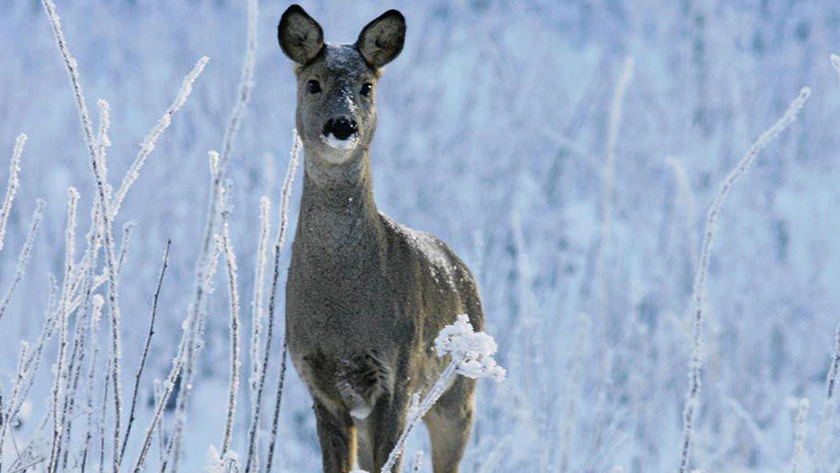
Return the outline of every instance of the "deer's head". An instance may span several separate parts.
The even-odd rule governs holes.
[[[395,10],[389,10],[365,26],[354,44],[325,44],[322,27],[298,5],[292,5],[282,15],[278,28],[278,39],[283,52],[296,63],[297,87],[296,127],[307,149],[315,151],[315,155],[331,164],[342,164],[360,156],[363,150],[368,148],[375,132],[377,120],[377,110],[375,104],[376,88],[381,68],[398,56],[403,47],[406,27],[403,15]]]

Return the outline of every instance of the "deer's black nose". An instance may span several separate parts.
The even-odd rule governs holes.
[[[342,117],[334,119],[329,119],[325,125],[323,133],[327,137],[331,132],[338,140],[345,140],[358,131],[358,129],[356,121],[345,117]]]

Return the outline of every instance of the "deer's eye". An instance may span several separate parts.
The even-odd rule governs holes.
[[[368,82],[367,82],[362,85],[360,92],[361,95],[367,97],[369,96],[373,88],[372,84]]]
[[[307,91],[311,94],[315,94],[321,92],[321,88],[320,83],[316,80],[309,80],[306,85]]]

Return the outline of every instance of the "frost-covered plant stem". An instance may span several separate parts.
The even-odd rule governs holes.
[[[108,298],[111,327],[111,352],[113,373],[115,418],[114,425],[114,451],[113,472],[118,473],[121,460],[118,450],[121,426],[120,419],[122,415],[121,408],[121,318],[118,295],[117,265],[112,232],[112,215],[109,209],[110,201],[107,187],[104,157],[100,155],[79,77],[76,61],[69,52],[61,27],[59,18],[52,0],[41,0],[49,18],[58,48],[64,60],[73,90],[90,157],[90,163],[99,199],[103,204],[102,220],[103,228],[102,235],[106,258],[108,278]]]
[[[17,372],[11,396],[8,400],[5,413],[0,409],[0,448],[0,471],[2,471],[4,441],[11,421],[15,419],[34,382],[34,375],[37,371],[41,361],[44,346],[51,337],[54,329],[55,302],[57,290],[57,284],[54,276],[50,274],[50,290],[44,318],[44,325],[38,342],[34,350],[29,350],[29,355],[24,365]]]
[[[161,467],[161,473],[166,471],[170,465],[173,471],[177,471],[180,458],[181,439],[186,421],[187,407],[197,361],[197,355],[201,342],[205,301],[215,274],[220,249],[215,245],[214,234],[216,216],[218,212],[223,193],[222,181],[220,177],[221,171],[217,152],[210,151],[211,185],[207,219],[200,255],[197,263],[196,278],[193,297],[188,309],[187,319],[184,325],[184,333],[182,337],[183,349],[179,356],[183,357],[181,369],[181,386],[176,401],[174,425],[165,460]]]
[[[248,0],[247,7],[247,42],[246,51],[242,67],[240,81],[238,85],[238,95],[237,100],[231,112],[228,124],[223,137],[219,165],[223,175],[233,149],[233,145],[254,86],[254,74],[256,58],[258,13],[258,0]]]
[[[99,435],[99,473],[103,473],[105,466],[105,454],[106,448],[105,444],[107,436],[105,431],[106,429],[107,407],[111,383],[112,370],[111,366],[112,362],[112,358],[109,354],[106,364],[105,377],[104,377],[102,402],[100,414]]]
[[[391,473],[403,452],[409,435],[417,424],[428,412],[437,401],[445,392],[457,375],[458,363],[454,358],[444,370],[427,395],[416,405],[409,409],[408,417],[406,421],[406,425],[389,456],[386,462],[381,469],[381,473]]]
[[[820,422],[815,442],[814,463],[817,472],[826,471],[830,471],[830,467],[826,452],[829,442],[832,437],[832,429],[836,408],[836,402],[835,391],[840,369],[840,323],[838,323],[835,330],[835,345],[826,380],[826,399],[820,414]],[[832,53],[830,60],[840,79],[840,57]],[[836,469],[840,473],[840,466]]]
[[[280,277],[280,256],[285,243],[288,226],[291,195],[302,146],[302,142],[296,130],[293,130],[293,143],[290,155],[290,161],[288,166],[281,193],[280,212],[280,219],[277,237],[274,246],[273,277],[269,297],[267,331],[265,350],[262,362],[262,369],[257,394],[254,416],[252,420],[248,452],[245,469],[246,473],[250,472],[251,460],[255,453],[256,445],[256,433],[259,426],[261,397],[263,393],[270,351],[276,306],[276,299]],[[284,336],[283,341],[272,424],[271,438],[269,443],[266,464],[266,473],[270,473],[278,429],[279,419],[286,369],[287,349],[287,341]]]
[[[251,372],[249,382],[249,389],[251,404],[250,417],[254,419],[258,383],[263,370],[261,350],[260,348],[261,342],[263,318],[263,306],[265,279],[265,273],[269,243],[270,225],[270,211],[271,203],[267,196],[263,196],[260,201],[260,233],[257,254],[254,281],[254,293],[252,299],[252,327],[250,356],[251,364]],[[254,457],[254,466],[255,472],[259,470],[258,458]],[[259,445],[259,427],[256,431],[256,444]]]
[[[207,275],[208,261],[212,237],[215,230],[218,211],[219,197],[226,172],[226,166],[232,152],[234,142],[254,85],[254,74],[257,40],[257,25],[258,19],[257,0],[248,0],[248,42],[238,90],[238,97],[233,109],[222,140],[222,151],[214,171],[208,205],[208,212],[202,247],[197,266],[197,278],[191,310],[194,316],[189,316],[185,335],[189,341],[185,347],[185,360],[182,388],[178,394],[175,424],[170,449],[172,453],[163,466],[163,472],[166,467],[166,462],[172,461],[172,470],[177,472],[180,455],[181,436],[186,415],[186,405],[189,398],[195,362],[195,355],[199,348],[199,331],[203,324],[202,317],[205,293],[202,282]]]
[[[105,300],[98,294],[93,297],[93,312],[90,323],[90,344],[92,352],[88,374],[86,400],[87,404],[87,430],[83,447],[81,465],[81,470],[86,472],[86,467],[87,459],[93,434],[94,396],[95,376],[98,357],[100,349],[97,336],[99,332],[99,327],[101,319],[101,310]],[[100,423],[104,420],[99,419]]]
[[[68,219],[65,234],[65,267],[63,287],[58,309],[59,350],[52,393],[53,435],[52,449],[48,468],[50,472],[57,470],[65,424],[63,403],[70,402],[66,392],[69,374],[65,374],[66,370],[65,364],[67,355],[68,335],[68,319],[70,315],[67,311],[70,287],[70,277],[72,273],[75,259],[75,237],[77,210],[79,194],[75,188],[71,187],[68,191]]]
[[[606,328],[609,306],[606,267],[606,259],[611,234],[614,191],[616,148],[623,112],[623,105],[627,87],[633,73],[634,65],[633,58],[627,57],[624,63],[621,74],[614,89],[612,104],[609,117],[606,160],[603,169],[602,186],[601,219],[599,230],[600,240],[596,262],[596,279],[598,286],[598,328],[602,333],[602,337],[606,332]]]
[[[810,95],[810,88],[804,87],[779,120],[761,135],[742,158],[735,169],[726,177],[708,212],[703,237],[698,268],[695,278],[692,298],[694,306],[693,331],[689,369],[689,384],[683,414],[683,436],[681,447],[679,473],[689,472],[690,457],[694,432],[695,415],[699,402],[700,381],[702,366],[702,332],[705,313],[705,299],[706,283],[711,257],[711,248],[717,229],[717,220],[724,204],[735,184],[748,170],[759,153],[788,126],[796,119],[798,113]]]
[[[161,423],[164,409],[174,389],[175,383],[181,372],[182,365],[184,360],[184,352],[186,339],[182,338],[177,351],[173,359],[173,365],[166,379],[163,383],[161,389],[161,394],[158,399],[155,408],[153,418],[146,430],[138,458],[132,471],[135,473],[141,472],[150,448],[155,429]],[[165,465],[165,454],[162,454],[161,464]]]
[[[832,434],[831,429],[832,429],[836,406],[835,392],[840,364],[840,322],[835,328],[835,345],[826,379],[826,399],[821,411],[820,418],[820,422],[815,442],[814,461],[814,465],[817,471],[829,471],[828,461],[826,457],[826,449]]]
[[[578,320],[578,330],[574,352],[573,362],[574,364],[572,378],[568,387],[568,398],[569,400],[566,412],[561,446],[560,469],[560,473],[566,473],[568,468],[573,430],[576,424],[577,404],[584,364],[586,337],[588,329],[588,320],[585,314],[580,314]]]
[[[157,425],[158,443],[158,451],[159,463],[162,463],[164,459],[165,447],[165,442],[162,425],[163,423],[162,418],[160,423],[159,421]],[[164,389],[163,390],[162,382],[157,378],[154,383],[154,405],[157,405],[160,401],[163,395]],[[154,428],[151,430],[154,431]]]
[[[24,276],[30,259],[35,237],[39,229],[43,219],[43,211],[45,204],[44,200],[38,199],[35,210],[33,214],[32,221],[30,228],[23,246],[19,253],[14,275],[5,295],[0,305],[0,321],[5,312],[17,286]]]
[[[140,382],[150,348],[152,338],[156,330],[154,330],[158,303],[166,270],[168,266],[168,261],[171,245],[171,240],[168,240],[166,245],[161,269],[153,299],[150,319],[149,330],[145,342],[138,369],[135,375],[135,380],[130,410],[126,430],[121,449],[120,457],[124,456],[132,426],[135,420],[135,411]]]
[[[77,273],[77,286],[81,287],[81,293],[78,297],[78,302],[74,304],[72,300],[73,288],[68,294],[66,313],[71,315],[78,307],[82,307],[76,316],[75,324],[73,349],[69,358],[67,369],[68,383],[66,389],[65,397],[68,401],[64,403],[63,414],[65,421],[64,430],[70,433],[75,413],[76,394],[82,373],[85,354],[86,335],[88,326],[86,319],[93,290],[93,276],[95,268],[96,258],[100,245],[98,223],[99,215],[98,204],[94,203],[91,213],[91,227],[86,237],[87,247],[81,262],[72,269],[70,274]],[[109,144],[107,133],[110,125],[109,104],[103,100],[98,101],[101,119],[98,141],[101,156],[105,156],[106,149]],[[131,231],[134,223],[129,223],[124,226],[124,232],[121,249],[119,269],[128,250]],[[62,468],[66,468],[69,452],[70,435],[63,435],[63,443],[60,447],[64,454],[62,462]],[[73,286],[72,276],[69,286]]]
[[[20,159],[22,155],[27,136],[22,132],[16,139],[10,164],[8,182],[5,196],[0,211],[0,252],[3,249],[5,236],[6,227],[11,210],[14,198],[19,187],[19,180],[18,175],[20,167]]]
[[[226,214],[223,214],[222,235],[222,241],[228,274],[230,306],[230,381],[227,412],[220,456],[224,458],[230,447],[235,417],[241,365],[240,354],[240,305],[238,287],[238,271],[234,251],[230,239],[228,222]]]
[[[208,56],[203,56],[183,80],[174,100],[155,126],[142,141],[140,150],[132,163],[114,197],[111,207],[111,216],[116,216],[129,189],[139,176],[140,171],[146,160],[155,147],[158,139],[171,123],[172,118],[184,104],[191,93],[193,85],[209,60]]]
[[[2,402],[0,404],[0,471],[2,471],[2,463],[3,445],[8,427],[13,419],[12,414],[14,404],[19,395],[20,389],[26,375],[25,367],[30,348],[27,342],[22,342],[15,379],[10,399],[6,400],[10,407],[4,412]],[[4,399],[0,396],[0,401]]]

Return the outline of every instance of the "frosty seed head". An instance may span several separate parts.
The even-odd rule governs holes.
[[[489,335],[484,332],[475,332],[469,322],[467,314],[459,314],[455,323],[444,327],[435,340],[435,344],[438,356],[444,356],[450,354],[457,365],[457,373],[474,379],[481,378],[491,378],[499,382],[504,380],[506,372],[502,367],[497,365],[493,357],[497,349],[496,341]]]

